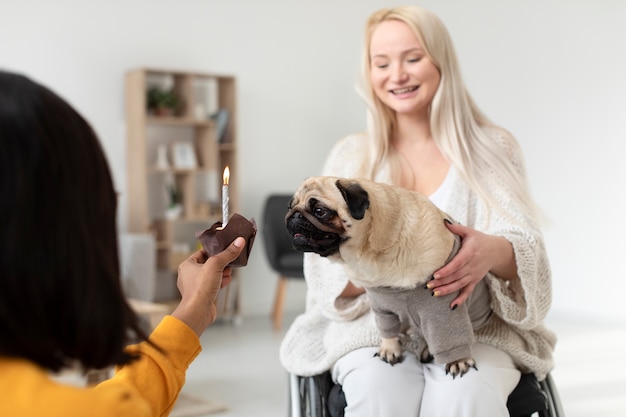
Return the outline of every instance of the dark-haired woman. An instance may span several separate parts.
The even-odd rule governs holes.
[[[0,416],[91,416],[161,416],[169,413],[184,382],[187,367],[200,351],[199,336],[216,318],[216,299],[219,289],[230,282],[231,274],[227,264],[238,257],[246,241],[238,237],[225,251],[208,259],[200,250],[180,264],[178,279],[182,300],[173,313],[165,317],[148,338],[140,329],[138,318],[128,305],[121,289],[116,231],[116,196],[107,162],[95,133],[86,121],[67,103],[50,90],[21,75],[0,71],[0,393]],[[92,388],[66,386],[50,378],[49,374],[65,368],[78,366],[84,369],[101,368],[116,365],[114,377]],[[129,346],[129,341],[137,338],[144,341]]]

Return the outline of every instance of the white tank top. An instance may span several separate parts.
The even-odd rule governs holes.
[[[451,165],[444,180],[441,184],[428,198],[440,209],[445,211],[443,207],[447,199],[449,191],[451,178],[453,169],[455,168]]]

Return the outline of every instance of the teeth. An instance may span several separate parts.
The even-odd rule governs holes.
[[[392,91],[393,94],[401,94],[413,91],[418,87],[406,87],[404,88],[393,90]]]

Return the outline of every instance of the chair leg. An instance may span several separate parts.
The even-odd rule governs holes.
[[[280,330],[282,325],[282,319],[284,300],[285,295],[286,291],[287,282],[287,278],[283,276],[280,276],[278,282],[275,296],[273,309],[272,312],[273,326],[275,330]]]

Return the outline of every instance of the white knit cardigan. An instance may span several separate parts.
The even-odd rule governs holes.
[[[491,210],[488,228],[482,232],[504,237],[512,243],[516,259],[519,280],[506,281],[489,274],[485,278],[491,293],[493,314],[490,320],[476,334],[477,340],[508,352],[522,372],[534,372],[541,381],[553,366],[552,354],[556,340],[556,336],[542,325],[551,303],[551,273],[541,232],[522,207],[500,182],[495,173],[489,191],[516,221],[514,225],[495,210]],[[348,302],[338,297],[345,287],[353,272],[346,267],[314,254],[306,253],[304,267],[307,286],[306,312],[295,319],[281,343],[280,358],[282,365],[291,373],[304,376],[319,374],[331,368],[340,357],[355,349],[379,345],[380,337],[371,312],[367,294],[363,294]],[[448,193],[441,208],[462,224],[479,229],[486,215],[484,206],[455,170],[451,170]],[[364,133],[346,137],[337,143],[329,155],[323,174],[342,177],[354,177],[364,162],[369,161],[368,138]],[[504,138],[493,136],[497,143],[504,147],[512,162],[521,171],[521,156]],[[390,183],[389,169],[385,166],[376,177],[376,181]]]

